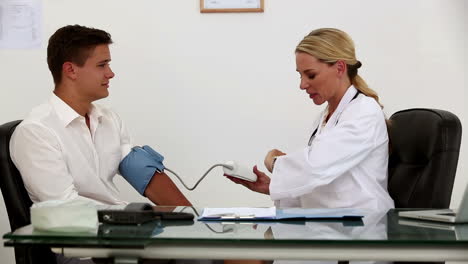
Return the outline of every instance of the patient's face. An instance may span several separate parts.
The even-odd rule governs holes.
[[[339,81],[336,64],[331,65],[320,61],[314,57],[304,52],[296,52],[296,69],[300,75],[301,80],[300,83],[300,89],[305,90],[315,104],[320,105],[328,101],[335,99],[337,95],[337,89],[339,86]]]
[[[90,102],[107,97],[109,93],[108,92],[110,81],[110,79],[114,77],[114,74],[110,67],[111,56],[108,45],[97,45],[91,54],[87,59],[84,65],[80,67],[81,66],[74,65],[77,75],[76,81],[79,88],[79,92],[81,96]]]

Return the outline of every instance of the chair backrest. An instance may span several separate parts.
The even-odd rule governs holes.
[[[388,190],[395,203],[395,207],[400,208],[449,208],[451,196],[456,172],[461,141],[461,135],[462,129],[460,121],[455,115],[447,111],[434,109],[410,109],[397,112],[392,115],[389,130],[390,143],[389,178]]]
[[[30,213],[29,208],[33,204],[25,188],[21,175],[13,163],[10,157],[9,145],[10,139],[17,125],[21,123],[21,120],[17,120],[6,123],[0,126],[0,187],[4,200],[9,218],[10,226],[12,231],[20,227],[30,224]],[[55,256],[47,246],[27,246],[15,247],[15,258],[17,264],[43,264],[45,263],[56,264]]]
[[[9,217],[10,225],[12,231],[20,227],[30,224],[30,213],[29,208],[31,207],[32,203],[24,186],[21,176],[19,172],[13,163],[10,157],[9,145],[10,139],[16,127],[22,120],[15,121],[9,122],[0,126],[0,186]]]

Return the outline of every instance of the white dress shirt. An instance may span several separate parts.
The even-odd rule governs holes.
[[[89,199],[99,204],[122,204],[126,203],[118,198],[118,190],[113,182],[113,178],[118,172],[119,163],[130,151],[133,146],[129,134],[117,114],[105,107],[93,104],[89,114],[90,124],[90,129],[88,128],[84,117],[80,115],[58,97],[54,93],[48,102],[33,109],[29,115],[16,129],[10,141],[11,158],[20,172],[29,195],[34,203],[50,200],[58,200]]]
[[[388,143],[388,137],[384,114],[380,107],[374,99],[361,94],[352,100],[358,91],[352,85],[346,92],[335,111],[323,127],[318,124],[323,124],[327,114],[326,109],[314,127],[318,129],[316,134],[310,145],[300,150],[278,158],[275,163],[270,186],[270,195],[278,207],[336,208],[359,208],[373,210],[387,210],[394,207],[394,203],[387,191]]]

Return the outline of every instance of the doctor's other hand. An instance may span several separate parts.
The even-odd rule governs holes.
[[[230,176],[225,174],[223,175],[225,176],[229,179],[237,184],[240,184],[253,191],[269,195],[269,191],[270,179],[265,173],[259,170],[258,169],[256,165],[253,167],[253,171],[257,176],[257,180],[256,182],[252,182],[233,177]]]
[[[277,149],[272,149],[274,150],[270,150],[267,154],[264,161],[264,164],[268,171],[271,173],[273,172],[274,163],[277,157],[282,156],[287,154]]]

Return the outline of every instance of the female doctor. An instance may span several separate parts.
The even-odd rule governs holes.
[[[266,156],[264,163],[268,171],[272,173],[271,178],[255,166],[253,169],[258,178],[255,183],[229,177],[233,181],[259,193],[269,194],[277,207],[332,208],[358,208],[372,210],[387,210],[395,206],[387,190],[388,143],[389,144],[385,117],[376,92],[369,88],[365,82],[358,74],[358,69],[363,65],[356,59],[354,44],[351,38],[343,31],[331,28],[321,28],[313,31],[300,42],[295,50],[297,71],[300,75],[300,89],[305,91],[316,106],[327,102],[327,107],[316,122],[308,144],[303,148],[288,154],[276,149],[271,150]]]

